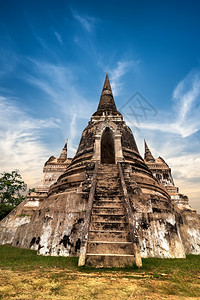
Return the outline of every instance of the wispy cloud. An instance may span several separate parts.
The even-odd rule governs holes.
[[[88,101],[85,97],[81,95],[81,91],[77,87],[75,81],[75,77],[72,70],[69,68],[58,65],[52,64],[42,61],[35,60],[31,59],[29,61],[32,65],[35,75],[25,74],[25,79],[30,83],[39,89],[48,96],[49,100],[55,103],[59,107],[61,112],[65,117],[64,121],[68,127],[68,131],[64,133],[69,135],[69,153],[72,157],[75,152],[74,150],[78,143],[78,139],[77,132],[75,128],[79,128],[79,124],[81,121],[81,119],[88,120],[94,111],[96,107],[96,103],[92,103]],[[74,128],[73,130],[72,123]]]
[[[56,38],[60,44],[61,46],[63,43],[63,42],[61,34],[60,35],[57,31],[53,31],[54,34]]]
[[[117,67],[113,69],[110,69],[109,71],[111,82],[113,93],[114,95],[118,95],[120,91],[122,88],[123,83],[122,82],[122,78],[134,65],[138,63],[136,60],[135,62],[132,60],[123,60],[117,62]]]
[[[32,35],[33,35],[35,39],[41,47],[49,51],[50,50],[46,41],[45,38],[41,37],[41,35],[37,33],[37,31],[34,25],[30,23],[29,25],[31,29],[32,33]]]
[[[121,60],[117,61],[116,66],[115,68],[109,66],[110,64],[110,62],[107,66],[106,64],[102,62],[102,58],[97,61],[97,66],[101,68],[105,73],[108,72],[111,83],[113,93],[115,96],[118,95],[123,88],[123,84],[122,77],[128,72],[134,68],[134,66],[138,64],[139,62],[139,60],[135,60],[135,61],[131,59],[127,60]]]
[[[13,47],[14,49],[14,46],[10,47],[12,46],[3,45],[0,49],[0,77],[7,77],[14,72],[21,58],[16,54],[12,48]]]
[[[200,152],[197,150],[200,149],[200,140],[193,134],[199,135],[200,125],[200,70],[196,70],[190,72],[182,81],[177,84],[172,94],[172,100],[173,106],[168,112],[164,111],[159,111],[153,123],[151,118],[146,120],[142,119],[138,126],[139,131],[134,129],[133,123],[129,120],[128,125],[132,128],[141,149],[143,148],[143,144],[142,137],[145,137],[155,157],[162,156],[171,167],[173,176],[175,180],[175,184],[180,187],[180,192],[187,194],[191,200],[190,204],[200,211],[199,201],[200,195],[199,183],[200,181]]]
[[[95,22],[95,18],[90,16],[82,15],[78,13],[75,10],[71,9],[72,14],[74,19],[76,19],[82,27],[82,28],[88,32],[92,32],[94,29]]]
[[[186,194],[189,198],[191,206],[196,209],[200,212],[200,170],[200,151],[197,150],[200,149],[200,140],[191,137],[185,138],[179,135],[172,133],[163,132],[152,130],[140,129],[142,130],[134,132],[135,137],[141,153],[143,156],[144,150],[144,142],[142,138],[145,138],[152,153],[155,158],[159,156],[163,157],[166,162],[170,167],[172,171],[172,175],[174,179],[175,185],[179,187],[180,193]]]
[[[32,186],[37,185],[40,180],[42,172],[42,167],[47,157],[48,150],[41,139],[41,133],[48,128],[54,128],[58,126],[57,122],[52,119],[48,120],[34,119],[29,116],[26,112],[22,111],[13,100],[4,97],[0,97],[0,109],[1,113],[0,122],[0,171],[10,171],[15,169],[19,169],[25,182]]]
[[[187,137],[200,130],[200,117],[199,119],[200,111],[200,71],[192,71],[177,85],[173,92],[173,107],[168,111],[159,111],[157,117],[152,120],[152,118],[147,118],[145,122],[143,115],[139,121],[138,128],[141,129],[145,129],[151,131],[159,131],[167,133],[176,134],[180,135],[184,138]],[[131,118],[128,123],[131,127]],[[132,120],[134,124],[135,120]]]
[[[179,179],[191,179],[196,180],[194,179],[200,178],[200,153],[195,153],[197,154],[185,154],[181,155],[178,157],[170,157],[168,160],[169,163],[172,168],[173,168],[176,175]]]
[[[74,142],[77,136],[77,114],[75,113],[74,112],[71,116],[71,122],[70,126],[69,139],[71,142],[69,145],[69,150],[72,155],[73,156],[74,156],[77,150],[77,145],[74,145]]]
[[[176,121],[174,125],[183,137],[189,136],[200,129],[200,117],[199,119],[200,111],[200,71],[191,71],[188,75],[184,80],[179,83],[174,91],[173,96],[175,103],[175,112],[178,112]]]
[[[190,204],[191,206],[199,211],[200,211],[200,206],[199,202],[200,198],[200,184],[199,186],[200,180],[200,151],[199,153],[191,154],[184,154],[170,157],[167,161],[171,168],[172,168],[172,172],[174,177],[176,186],[180,187],[180,192],[189,196]]]
[[[80,117],[78,118],[88,119],[93,111],[93,108],[90,102],[83,97],[80,90],[78,91],[75,81],[75,77],[72,70],[68,68],[61,65],[48,63],[40,60],[35,60],[31,59],[29,60],[33,67],[35,73],[35,77],[34,75],[25,74],[25,79],[35,86],[48,95],[50,100],[54,102],[61,107],[63,112],[68,116],[75,113]]]
[[[177,186],[181,187],[181,192],[186,195],[189,196],[189,204],[193,207],[191,208],[196,209],[199,213],[200,211],[200,207],[199,203],[200,199],[200,189],[199,180],[194,181],[189,179],[186,180],[182,178],[176,178],[175,183]]]

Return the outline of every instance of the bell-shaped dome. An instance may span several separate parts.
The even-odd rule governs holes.
[[[72,160],[65,173],[61,175],[56,183],[51,187],[50,192],[51,193],[64,190],[74,185],[74,187],[79,186],[81,182],[86,178],[86,170],[88,165],[97,161],[101,164],[107,163],[111,163],[115,164],[119,162],[129,164],[136,177],[136,181],[144,186],[156,188],[166,197],[169,197],[166,191],[153,176],[144,160],[140,154],[131,129],[125,123],[121,114],[117,109],[113,96],[108,76],[106,73],[106,76],[97,110],[93,115],[87,127],[83,131],[79,145],[76,154]]]

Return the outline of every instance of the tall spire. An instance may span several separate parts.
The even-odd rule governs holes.
[[[145,151],[144,157],[145,161],[150,162],[155,162],[155,160],[147,144],[145,140],[144,139]]]
[[[61,163],[65,161],[67,158],[67,147],[68,139],[67,139],[65,144],[63,148],[59,158],[58,157],[58,162],[62,162]]]
[[[118,114],[120,114],[117,110],[113,96],[111,87],[108,75],[108,73],[106,73],[106,75],[102,91],[99,103],[97,110],[94,114],[95,115],[102,115],[104,111],[105,112],[109,112],[115,115]]]

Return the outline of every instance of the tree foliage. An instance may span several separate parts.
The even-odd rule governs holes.
[[[25,192],[27,188],[27,186],[22,179],[21,175],[19,174],[18,170],[15,170],[10,173],[6,172],[1,173],[0,176],[0,204],[10,205],[14,208],[15,207],[25,199],[25,195],[23,195],[23,192]]]
[[[4,204],[6,203],[1,203],[0,206],[0,221],[8,215],[14,208],[12,205]]]

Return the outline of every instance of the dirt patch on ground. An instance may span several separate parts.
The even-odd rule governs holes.
[[[189,299],[190,297],[178,296],[173,293],[175,293],[173,284],[165,278],[165,280],[151,278],[151,274],[131,273],[125,274],[118,272],[109,274],[92,272],[90,273],[68,271],[55,268],[50,270],[41,268],[33,271],[23,271],[1,270],[0,277],[0,299],[10,300],[11,299],[35,299],[39,300],[46,299],[46,300],[55,299],[59,300],[66,299],[97,299],[101,300],[132,299],[136,299],[140,300],[147,299],[157,300],[164,299],[172,300],[183,299]],[[200,299],[200,297],[194,297],[191,299]]]

